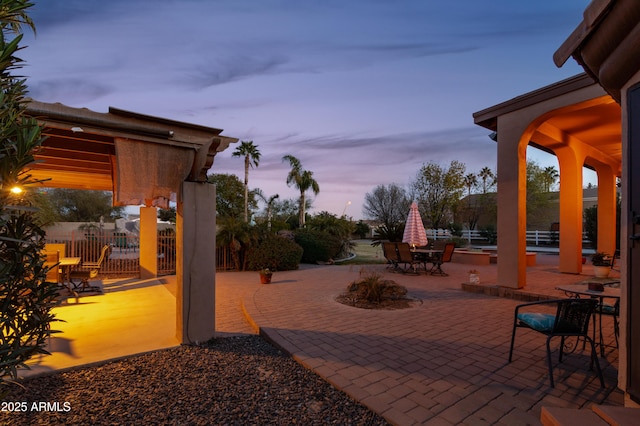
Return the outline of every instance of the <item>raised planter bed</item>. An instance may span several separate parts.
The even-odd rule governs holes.
[[[482,265],[497,264],[498,257],[496,251],[480,250],[474,250],[456,249],[453,254],[452,261],[453,262],[465,264]],[[526,252],[526,266],[535,266],[537,262],[536,257],[538,253],[532,252]]]
[[[452,262],[460,263],[464,264],[483,265],[489,265],[491,253],[487,251],[483,251],[463,250],[456,249],[453,254],[452,258]]]
[[[529,266],[535,266],[537,263],[537,253],[533,252],[527,252],[526,255],[526,265]],[[493,264],[497,264],[497,254],[493,253],[490,257],[490,263]]]

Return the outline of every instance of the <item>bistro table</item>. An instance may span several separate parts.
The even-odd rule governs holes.
[[[592,298],[596,298],[599,300],[598,311],[597,310],[599,325],[599,343],[601,352],[601,356],[604,356],[604,342],[602,330],[602,310],[604,299],[614,299],[617,304],[619,301],[621,292],[619,288],[607,286],[603,286],[603,290],[601,291],[589,289],[588,283],[581,284],[565,285],[557,287],[556,289],[564,292],[568,296],[578,298],[581,296],[587,296]],[[595,339],[595,326],[594,328],[594,341]],[[594,319],[594,327],[595,325],[595,317]]]
[[[72,268],[79,265],[81,262],[81,257],[64,257],[60,258],[58,266],[59,266],[62,272],[61,274],[62,286],[68,289],[70,293],[74,295],[77,299],[78,295],[77,292],[73,289],[73,285],[70,278],[70,273]]]
[[[414,259],[418,260],[423,263],[425,268],[425,272],[428,272],[426,266],[427,263],[434,263],[437,258],[443,254],[442,250],[427,249],[415,248],[411,248],[411,252],[414,257]]]

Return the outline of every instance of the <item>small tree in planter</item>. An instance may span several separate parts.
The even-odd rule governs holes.
[[[263,284],[267,284],[271,283],[271,281],[273,273],[269,268],[264,268],[259,271],[260,279],[261,283]]]
[[[594,267],[594,272],[596,277],[601,278],[607,278],[611,269],[613,259],[612,256],[607,253],[603,252],[597,252],[592,255],[591,260]]]

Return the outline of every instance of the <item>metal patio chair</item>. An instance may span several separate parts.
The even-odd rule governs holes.
[[[455,250],[455,243],[446,243],[442,252],[433,255],[430,261],[433,265],[430,271],[432,275],[448,276],[449,275],[442,270],[442,265],[445,263],[451,262],[454,250]]]
[[[83,262],[79,268],[70,272],[69,277],[74,289],[80,292],[89,291],[101,291],[100,287],[89,285],[89,280],[97,277],[102,266],[102,265],[107,259],[111,251],[111,246],[107,244],[102,247],[100,256],[97,262]]]
[[[595,347],[595,343],[588,333],[589,322],[591,317],[597,309],[598,301],[594,299],[578,299],[570,298],[553,300],[532,302],[518,305],[515,309],[511,342],[508,361],[512,362],[512,358],[516,332],[517,328],[526,328],[548,336],[546,342],[547,360],[551,387],[554,387],[553,371],[550,342],[553,337],[560,337],[559,362],[561,362],[565,351],[565,339],[572,336],[583,340],[591,345],[591,367],[595,363],[598,376],[602,387],[605,387],[603,377]],[[527,308],[534,307],[552,306],[556,306],[555,314],[546,312],[532,312]],[[577,340],[572,350],[575,350],[578,344]]]

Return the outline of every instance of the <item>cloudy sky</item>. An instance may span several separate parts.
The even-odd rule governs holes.
[[[465,163],[469,172],[496,167],[496,147],[486,130],[473,124],[472,113],[583,71],[572,59],[560,70],[553,64],[552,55],[578,24],[590,0],[453,0],[94,0],[36,0],[31,13],[37,27],[37,36],[27,35],[22,56],[32,98],[105,112],[109,106],[151,115],[225,129],[223,134],[256,143],[263,155],[259,167],[250,172],[250,187],[260,187],[267,196],[278,193],[281,198],[297,198],[297,190],[285,186],[288,165],[280,160],[287,153],[300,159],[304,168],[312,171],[322,190],[313,202],[314,212],[324,210],[361,219],[363,196],[379,184],[408,184],[423,164],[434,161],[446,167],[454,159]],[[217,156],[212,171],[243,176],[243,160],[231,157],[232,148]],[[529,152],[541,165],[557,165],[551,156]]]

